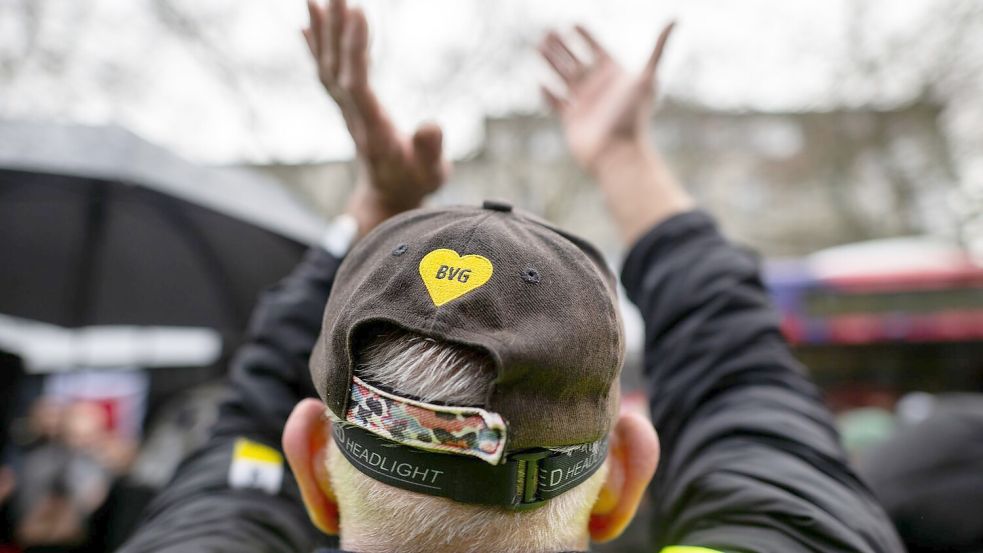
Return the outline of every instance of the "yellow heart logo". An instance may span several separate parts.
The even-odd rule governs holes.
[[[420,275],[435,306],[439,307],[472,291],[484,285],[491,277],[493,270],[492,263],[485,257],[478,255],[469,255],[461,256],[453,250],[447,249],[438,249],[430,252],[421,260],[419,267]]]

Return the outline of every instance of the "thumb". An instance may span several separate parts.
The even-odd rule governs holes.
[[[420,126],[412,136],[412,145],[415,158],[422,175],[427,182],[440,183],[446,178],[447,168],[443,160],[443,137],[441,128],[432,122]]]
[[[442,153],[442,130],[436,124],[430,123],[419,126],[412,138],[413,149],[415,154],[423,165],[429,166],[440,160]]]

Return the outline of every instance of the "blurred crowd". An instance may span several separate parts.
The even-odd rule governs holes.
[[[4,379],[0,401],[0,415],[4,431],[0,436],[0,551],[96,552],[114,550],[132,531],[149,499],[165,484],[184,455],[203,439],[217,409],[218,396],[210,391],[209,383],[192,385],[191,389],[160,401],[148,420],[149,376],[144,370],[113,371],[79,370],[50,375],[25,375],[16,357],[4,353]]]

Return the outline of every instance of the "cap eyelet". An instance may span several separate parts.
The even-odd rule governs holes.
[[[540,283],[541,279],[539,272],[535,269],[531,267],[528,267],[521,272],[522,279],[531,284],[536,284]]]
[[[408,249],[408,246],[405,244],[401,244],[395,247],[392,251],[392,255],[396,257],[403,255]]]

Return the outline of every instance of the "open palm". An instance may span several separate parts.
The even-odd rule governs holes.
[[[638,139],[646,133],[656,87],[656,71],[664,48],[673,27],[672,23],[664,28],[646,65],[639,74],[628,73],[585,28],[577,26],[576,31],[589,47],[592,59],[587,61],[581,59],[556,32],[549,32],[540,46],[540,51],[564,83],[565,91],[555,92],[544,86],[542,90],[551,108],[560,118],[572,154],[578,163],[588,171],[592,170],[599,156],[610,148]]]

